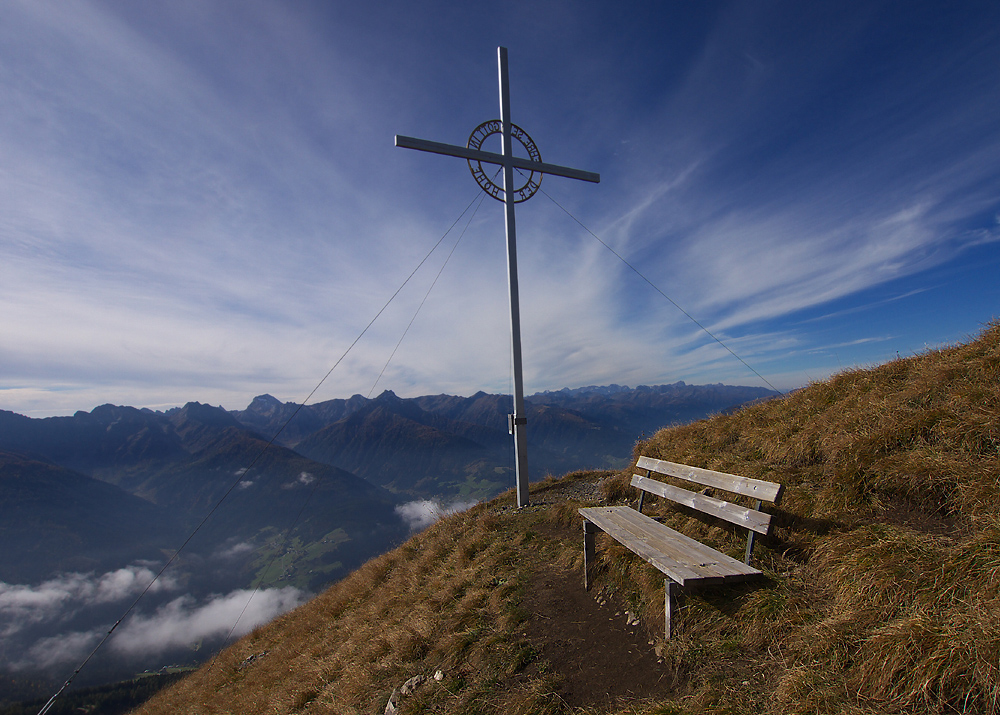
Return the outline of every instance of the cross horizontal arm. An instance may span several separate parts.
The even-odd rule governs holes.
[[[400,135],[395,135],[395,143],[396,147],[409,148],[439,154],[452,156],[499,165],[503,165],[508,162],[508,157],[496,153],[477,150],[471,148],[419,139]],[[518,157],[509,157],[510,164],[516,168],[596,183],[600,182],[600,174],[541,162],[537,162]]]

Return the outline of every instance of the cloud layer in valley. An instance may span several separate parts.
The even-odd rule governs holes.
[[[35,586],[0,583],[0,635],[5,641],[2,666],[11,670],[34,671],[77,665],[98,645],[115,619],[149,584],[155,574],[147,566],[131,566],[104,574],[65,574]],[[293,587],[262,589],[256,592],[243,588],[198,599],[189,594],[169,595],[179,590],[179,584],[168,576],[156,582],[150,590],[151,594],[167,595],[168,599],[156,607],[148,597],[120,626],[106,645],[112,655],[135,660],[197,645],[204,640],[220,640],[231,634],[238,637],[305,602],[311,594]]]
[[[60,575],[35,586],[0,582],[0,635],[9,636],[36,624],[46,622],[66,622],[84,609],[122,601],[130,597],[137,597],[152,581],[156,573],[147,566],[132,565],[115,571],[99,575],[74,573]],[[148,589],[152,593],[173,590],[177,585],[168,574],[157,581]]]
[[[435,499],[430,500],[416,500],[399,505],[394,509],[412,531],[419,531],[424,529],[446,516],[464,511],[475,505],[477,501],[458,501],[450,503],[444,503]]]

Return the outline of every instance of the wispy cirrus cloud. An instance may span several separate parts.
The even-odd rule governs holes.
[[[395,25],[366,7],[333,10],[325,3],[126,6],[71,0],[55,9],[15,2],[0,10],[0,87],[9,101],[0,122],[0,302],[5,340],[0,343],[0,402],[29,415],[68,413],[106,402],[164,407],[196,399],[239,409],[263,391],[294,401],[307,395],[478,191],[461,161],[394,149],[394,132],[461,144],[473,126],[496,113],[495,46],[464,31],[487,20],[479,9],[431,22],[406,3],[391,4]],[[546,177],[544,189],[716,335],[753,344],[760,369],[785,376],[826,368],[788,359],[784,345],[832,342],[809,318],[877,304],[883,287],[901,295],[922,289],[936,269],[996,257],[1000,116],[988,88],[999,83],[997,51],[984,26],[957,9],[880,10],[867,4],[686,7],[641,3],[633,14],[586,7],[529,9],[539,25],[504,20],[497,31],[510,46],[516,120],[532,133],[548,160],[602,172],[598,187]],[[757,380],[653,291],[542,194],[517,208],[526,376],[529,391],[603,382]],[[402,395],[507,390],[510,366],[502,211],[488,198],[381,382]],[[340,366],[316,399],[367,393],[444,258],[435,256]],[[963,281],[963,309],[939,305],[937,323],[963,332],[988,317],[983,282]],[[920,316],[900,300],[896,347],[946,336],[921,334]],[[829,321],[837,343],[852,341],[850,321]],[[913,41],[900,27],[936,27]]]

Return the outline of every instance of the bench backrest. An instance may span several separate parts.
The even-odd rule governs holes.
[[[646,470],[648,475],[656,473],[745,496],[758,500],[756,508],[752,509],[657,481],[648,476],[637,474],[633,476],[631,484],[638,488],[746,528],[750,531],[766,535],[770,527],[771,516],[759,510],[760,502],[765,501],[778,504],[784,487],[779,484],[665,461],[642,456],[637,463],[636,468]]]

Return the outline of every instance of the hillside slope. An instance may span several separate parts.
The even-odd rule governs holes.
[[[684,594],[675,639],[662,640],[662,581],[659,573],[607,540],[600,540],[596,591],[582,600],[579,505],[626,499],[628,474],[579,474],[534,486],[531,508],[513,510],[510,494],[443,520],[394,551],[373,560],[314,600],[238,642],[207,667],[151,700],[140,712],[382,713],[391,692],[414,674],[440,674],[400,701],[400,712],[483,713],[503,712],[772,713],[997,712],[1000,699],[1000,484],[1000,325],[991,325],[976,341],[867,369],[850,371],[784,398],[679,428],[661,430],[635,452],[780,482],[787,488],[772,535],[760,543],[753,562],[768,576],[759,582]],[[649,509],[675,528],[738,556],[743,537],[659,501]],[[626,610],[639,615],[640,626],[622,628]]]

